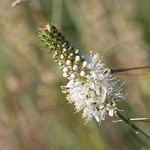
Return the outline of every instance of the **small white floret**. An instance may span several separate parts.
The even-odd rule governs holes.
[[[84,61],[83,63],[83,67],[86,67],[87,65],[87,61]]]
[[[63,72],[68,72],[68,68],[66,67],[64,67]]]
[[[62,62],[60,61],[58,62],[59,66],[62,65]]]
[[[86,57],[82,54],[81,57],[83,59]]]
[[[79,50],[77,48],[75,51],[75,54],[79,54]]]
[[[71,65],[71,60],[67,60],[66,63],[66,65]]]
[[[58,51],[56,49],[55,54],[57,57],[58,55]]]
[[[76,65],[74,65],[73,68],[73,70],[77,71],[78,70],[78,66]]]
[[[65,71],[65,73],[63,73],[63,77],[66,77],[64,78],[68,77],[68,75]]]
[[[68,54],[72,57],[75,55],[72,53]]]
[[[80,56],[76,56],[75,59],[76,61],[80,61]]]
[[[71,74],[70,78],[73,79],[75,79],[76,75],[75,77],[75,74]]]
[[[85,71],[81,71],[80,74],[82,77],[85,76]]]
[[[68,50],[65,48],[63,48],[63,51],[66,52]]]
[[[62,53],[60,57],[62,59],[64,59],[64,55]]]

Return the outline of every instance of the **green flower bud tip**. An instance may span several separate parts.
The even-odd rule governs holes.
[[[80,56],[79,51],[78,49],[74,49],[72,45],[67,41],[66,42],[65,38],[56,27],[51,24],[48,24],[43,26],[41,27],[43,28],[39,29],[39,36],[44,44],[46,48],[49,48],[49,52],[54,60],[55,61],[62,65],[60,65],[60,69],[63,70],[64,68],[68,68],[68,72],[65,72],[63,75],[64,77],[75,79],[75,77],[82,78],[82,80],[85,74],[86,73],[82,73],[83,68],[81,64],[85,61],[83,57]],[[60,61],[62,63],[59,63]],[[85,67],[84,70],[86,69]],[[76,71],[78,72],[75,72]]]

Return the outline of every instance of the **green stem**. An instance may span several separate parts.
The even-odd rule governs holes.
[[[144,67],[140,67],[128,68],[113,68],[111,69],[111,73],[122,72],[128,71],[131,70],[143,69],[147,69],[150,68],[150,66],[142,66]]]
[[[150,137],[140,129],[132,123],[131,122],[131,121],[125,118],[121,113],[117,111],[117,115],[128,125],[134,130],[140,134],[144,137],[149,141],[150,141]]]

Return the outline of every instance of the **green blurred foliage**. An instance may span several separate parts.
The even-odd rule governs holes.
[[[84,121],[81,116],[81,113],[73,114],[74,110],[73,105],[68,105],[64,95],[61,93],[60,86],[66,84],[67,80],[63,79],[58,66],[53,61],[37,37],[37,31],[43,23],[51,22],[59,27],[66,37],[75,47],[80,49],[82,53],[87,53],[91,50],[101,52],[105,61],[109,67],[136,67],[150,65],[150,1],[130,0],[122,1],[124,0],[27,0],[12,8],[11,5],[12,1],[8,0],[7,1],[1,0],[0,3],[0,150],[7,150],[71,150],[125,150],[148,149],[150,146],[145,139],[135,133],[122,123],[112,123],[113,118],[108,118],[99,126],[94,120],[84,126]],[[127,100],[119,104],[118,108],[125,110],[125,114],[131,105],[130,117],[148,117],[150,113],[150,81],[149,77],[143,74],[149,74],[149,70],[143,70],[131,72],[125,75],[117,74],[121,82],[126,82],[125,87],[125,93],[128,93]],[[137,123],[138,126],[150,135],[150,127],[149,123]]]

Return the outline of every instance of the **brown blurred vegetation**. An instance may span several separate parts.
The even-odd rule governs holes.
[[[63,79],[59,68],[52,60],[37,37],[37,30],[43,24],[50,22],[58,26],[66,37],[75,47],[80,49],[82,53],[87,53],[91,50],[97,52],[101,52],[105,61],[109,67],[136,67],[150,65],[150,1],[130,0],[122,1],[124,0],[27,0],[14,7],[10,7],[13,1],[7,0],[8,1],[0,0],[0,150],[93,150],[135,150],[150,147],[146,140],[136,134],[122,123],[112,123],[112,118],[108,118],[99,126],[94,120],[85,125],[80,113],[74,114],[73,106],[67,104],[65,97],[61,92],[60,85],[65,85],[68,81]],[[150,74],[149,69],[127,72],[134,75],[117,75],[121,82],[126,82],[125,87],[125,93],[128,93],[127,100],[119,104],[118,108],[125,110],[125,115],[131,105],[131,109],[129,113],[130,117],[150,117],[150,78],[143,75],[135,76],[138,74]],[[135,123],[149,135],[150,135],[150,123]]]

